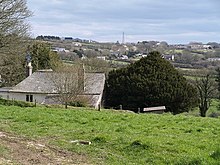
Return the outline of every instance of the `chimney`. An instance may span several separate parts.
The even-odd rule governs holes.
[[[85,71],[84,64],[80,64],[80,66],[78,70],[78,88],[81,89],[79,90],[83,92],[85,89]]]
[[[26,56],[26,77],[30,77],[28,76],[32,75],[32,70],[33,68],[31,64],[31,55],[28,53]]]
[[[27,65],[26,77],[27,76],[28,77],[32,75],[32,70],[33,68],[30,61]]]

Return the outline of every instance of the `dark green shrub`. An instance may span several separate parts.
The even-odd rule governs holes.
[[[72,102],[68,103],[69,106],[80,107],[87,107],[87,104],[85,102],[81,101],[75,101],[77,102]]]
[[[143,144],[141,141],[137,140],[135,141],[133,141],[130,145],[129,147],[135,149],[148,149],[150,146],[151,145]]]
[[[151,52],[147,57],[140,60],[132,64],[125,68],[120,69],[111,71],[108,76],[106,83],[106,88],[105,101],[106,107],[121,107],[118,105],[122,105],[123,109],[127,109],[135,111],[139,108],[142,109],[146,107],[157,106],[166,106],[166,111],[172,112],[173,114],[177,114],[182,112],[186,112],[196,105],[198,99],[197,98],[196,89],[192,85],[188,83],[186,79],[173,67],[171,63],[162,58],[159,52]]]
[[[217,149],[217,150],[213,152],[210,156],[211,157],[216,160],[220,160],[220,148]]]
[[[220,117],[220,113],[218,112],[212,112],[209,116],[209,117],[218,118],[219,115]]]
[[[106,142],[106,138],[104,137],[100,137],[99,136],[95,137],[92,141],[98,143],[105,143]]]
[[[35,105],[35,104],[28,102],[13,100],[8,100],[0,98],[0,105],[12,106],[27,107],[34,107]]]
[[[196,158],[192,159],[186,159],[179,161],[176,163],[174,164],[177,165],[201,165],[202,164],[202,160],[199,158]]]

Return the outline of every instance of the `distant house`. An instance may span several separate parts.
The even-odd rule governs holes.
[[[105,61],[106,60],[106,56],[97,56],[97,59],[104,60]]]
[[[119,58],[119,59],[124,60],[128,60],[128,56],[126,55],[121,55]]]
[[[220,58],[209,58],[206,60],[212,62],[216,61],[220,61]]]
[[[135,54],[135,57],[140,57],[144,58],[147,57],[147,54],[137,53],[139,54]]]
[[[181,50],[189,48],[188,45],[178,44],[176,45],[172,45],[173,47],[177,49],[181,49]]]
[[[173,55],[162,55],[162,59],[163,58],[170,61],[175,61],[175,56]]]
[[[210,45],[199,43],[192,43],[188,45],[190,46],[189,47],[192,49],[204,49],[204,50],[208,49],[212,49],[212,46]]]
[[[83,45],[81,43],[77,42],[72,42],[73,45],[77,47],[81,47]]]
[[[163,112],[167,109],[166,108],[165,106],[159,106],[155,107],[151,107],[145,108],[143,110],[144,113],[155,113],[160,114],[165,113]]]
[[[34,73],[29,76],[21,82],[15,86],[10,88],[0,88],[0,96],[5,99],[13,99],[17,100],[33,102],[35,101],[40,104],[59,104],[58,102],[56,103],[53,99],[52,101],[52,96],[57,96],[58,94],[55,87],[50,78],[50,75],[55,73],[53,71],[49,70],[42,70]],[[84,92],[80,95],[87,98],[89,105],[93,107],[98,108],[101,103],[104,88],[105,78],[105,74],[103,73],[85,73],[84,76],[84,81],[85,79],[84,86]],[[78,80],[74,80],[72,81],[76,81]]]
[[[67,53],[71,51],[65,49],[65,48],[56,47],[52,49],[52,51],[57,52],[66,52]]]

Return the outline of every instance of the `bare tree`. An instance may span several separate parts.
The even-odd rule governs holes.
[[[83,60],[83,61],[85,65],[86,66],[87,66],[89,71],[92,72],[99,72],[108,73],[110,69],[110,64],[106,61],[102,59],[94,58],[90,58]]]
[[[28,36],[29,25],[25,20],[33,14],[28,10],[26,3],[26,0],[0,0],[0,71],[1,75],[4,80],[5,84],[0,84],[0,86],[8,86],[13,85],[19,81],[23,78],[22,75],[24,72],[23,64],[25,55],[27,38]]]
[[[215,91],[216,90],[216,86],[215,81],[211,74],[208,73],[203,77],[199,79],[196,79],[196,86],[198,90],[199,98],[199,105],[200,115],[203,117],[205,117],[208,110]]]
[[[32,14],[28,9],[26,4],[26,0],[0,0],[0,48],[8,47],[13,43],[20,41],[21,38],[26,37],[28,33],[29,27],[28,23],[26,23],[26,19],[32,15]]]
[[[85,82],[85,78],[84,69],[82,65],[80,67],[78,66],[63,66],[55,71],[56,72],[52,73],[50,78],[55,88],[56,93],[58,94],[57,96],[53,98],[56,102],[59,102],[65,105],[65,108],[67,108],[67,105],[74,102],[81,101],[82,101],[82,97],[81,95],[84,93]],[[83,98],[84,99],[83,101],[85,101],[85,99]]]

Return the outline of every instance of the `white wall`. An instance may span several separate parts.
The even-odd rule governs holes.
[[[23,93],[13,93],[1,92],[0,90],[0,95],[2,98],[12,100],[12,99],[22,101],[26,101],[26,95],[33,95],[33,101],[34,103],[36,99],[36,102],[40,104],[43,103],[44,103],[45,99],[47,95],[48,94],[39,94]],[[97,109],[99,108],[99,104],[101,104],[102,94],[102,93],[98,95],[93,95],[89,97],[90,101],[89,101],[91,106],[92,106]]]
[[[4,99],[8,99],[9,95],[9,93],[7,92],[0,92],[0,97]]]
[[[44,101],[47,94],[33,94],[29,93],[31,94],[27,93],[29,94],[25,93],[0,93],[0,94],[2,97],[2,98],[6,99],[10,99],[10,100],[14,99],[15,100],[26,101],[26,95],[33,95],[33,102],[36,100],[37,103],[42,103]]]

